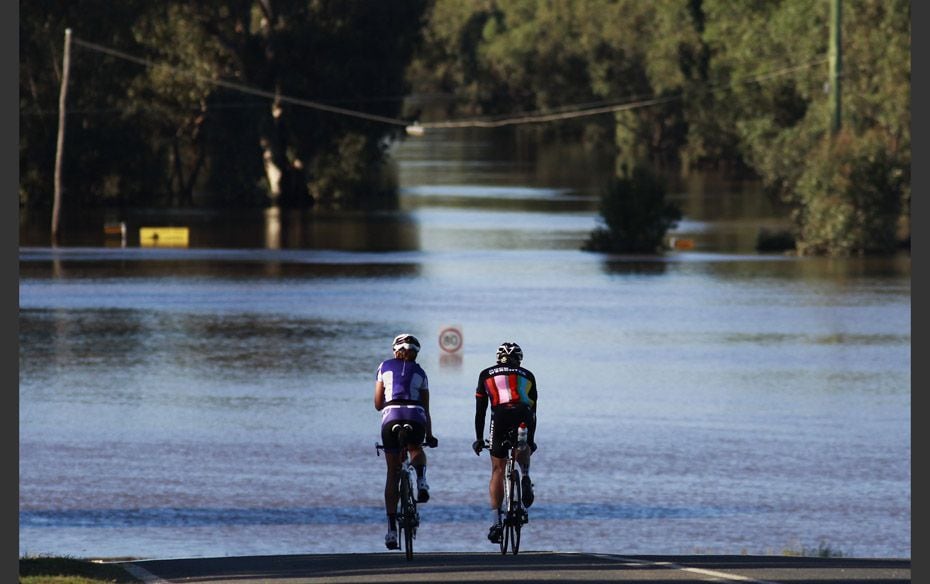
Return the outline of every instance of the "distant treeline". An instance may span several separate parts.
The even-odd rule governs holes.
[[[796,241],[800,252],[842,254],[892,251],[910,236],[910,3],[906,0],[503,0],[305,0],[114,2],[38,0],[20,4],[20,204],[47,206],[51,199],[64,29],[84,43],[73,45],[65,169],[68,204],[187,205],[198,195],[212,204],[235,205],[323,205],[346,208],[392,204],[394,191],[381,172],[386,146],[404,126],[340,115],[237,90],[232,84],[393,119],[417,118],[424,123],[452,118],[514,119],[540,113],[565,115],[562,121],[528,124],[525,128],[616,152],[618,174],[643,162],[679,170],[714,168],[757,176],[771,194],[795,208]],[[833,132],[829,67],[831,1],[841,5],[841,126]],[[443,98],[441,109],[404,110],[402,98],[410,94]],[[141,63],[99,50],[94,44],[142,59]]]
[[[643,161],[676,169],[713,168],[756,175],[771,194],[795,208],[796,239],[799,252],[840,254],[894,251],[910,234],[910,3],[906,0],[834,0],[841,9],[841,123],[839,133],[833,134],[828,61],[832,0],[475,0],[435,0],[422,44],[408,73],[418,93],[449,95],[447,114],[515,118],[514,112],[567,112],[566,106],[629,107],[612,113],[537,126],[538,130],[616,150],[618,173]]]

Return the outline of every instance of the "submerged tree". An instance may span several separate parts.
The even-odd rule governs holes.
[[[88,205],[106,203],[101,193],[120,197],[125,204],[168,203],[191,204],[195,191],[206,193],[209,203],[237,206],[263,204],[270,200],[288,206],[319,204],[335,207],[359,207],[391,201],[393,194],[380,181],[388,143],[403,131],[403,123],[390,124],[323,110],[328,106],[392,120],[399,118],[406,89],[404,71],[418,41],[427,0],[371,2],[335,0],[237,0],[219,3],[206,0],[171,0],[155,3],[132,0],[111,6],[88,0],[36,0],[21,11],[21,199],[28,204],[45,204],[50,198],[62,40],[65,28],[73,28],[75,38],[65,166],[70,201]]]
[[[242,0],[222,4],[206,1],[174,3],[164,23],[148,21],[148,27],[162,34],[149,36],[152,48],[168,60],[199,69],[212,69],[217,80],[228,82],[221,88],[214,87],[206,104],[205,127],[210,137],[206,144],[210,165],[207,175],[211,192],[233,194],[239,189],[257,186],[274,201],[285,206],[305,206],[314,203],[335,207],[360,207],[391,196],[379,183],[388,140],[397,136],[402,127],[320,109],[307,104],[320,104],[384,118],[398,118],[406,88],[404,70],[418,41],[426,0],[378,3],[294,0]],[[251,87],[273,98],[254,98],[230,85]]]
[[[627,253],[655,253],[661,250],[667,231],[675,226],[682,216],[681,210],[676,205],[665,200],[666,187],[656,174],[642,166],[635,166],[628,175],[612,178],[602,194],[600,204],[600,214],[605,226],[596,228],[590,235],[583,248],[588,251]]]
[[[825,142],[812,153],[813,164],[809,164],[799,179],[795,194],[799,203],[793,215],[800,230],[797,247],[798,253],[840,256],[859,254],[887,254],[895,251],[908,227],[901,222],[909,191],[910,167],[881,134],[873,133],[858,137],[843,132],[834,140]]]
[[[66,206],[117,205],[133,200],[145,205],[150,202],[149,193],[162,187],[161,177],[167,161],[149,146],[151,116],[128,106],[129,86],[141,69],[138,64],[87,51],[73,41],[70,68],[70,87],[67,98],[67,130],[63,168]],[[133,39],[131,23],[146,12],[149,3],[111,3],[38,0],[21,4],[19,15],[19,138],[20,204],[24,207],[47,207],[51,204],[58,123],[58,99],[63,76],[62,61],[65,28],[72,28],[75,39],[85,37],[85,23],[93,23],[94,40],[101,44],[121,47],[128,53],[140,54],[143,48]]]
[[[779,74],[770,79],[730,84],[728,109],[747,161],[758,174],[769,193],[793,206],[798,253],[840,255],[894,252],[900,240],[910,240],[910,4],[905,0],[862,0],[844,3],[842,13],[842,132],[833,133],[825,84],[829,82],[826,57],[828,50],[829,4],[794,0],[779,2],[736,2],[721,0],[702,0],[708,23],[704,38],[714,53],[713,69],[720,80],[751,79],[767,72]]]
[[[795,208],[798,251],[814,254],[885,253],[910,237],[910,3],[906,0],[859,0],[842,3],[842,135],[832,134],[829,96],[830,2],[730,0],[587,0],[583,2],[533,0],[483,1],[434,0],[427,25],[425,46],[411,69],[420,90],[454,93],[463,105],[459,113],[506,114],[537,110],[560,112],[582,104],[628,104],[615,113],[557,125],[586,124],[585,135],[608,136],[609,145],[627,164],[680,165],[681,169],[713,167],[759,177],[770,196]]]

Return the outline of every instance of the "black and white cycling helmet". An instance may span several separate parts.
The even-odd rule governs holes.
[[[395,337],[392,346],[393,351],[397,351],[401,349],[411,350],[418,353],[420,350],[420,344],[417,338],[410,334],[404,333]]]
[[[518,365],[522,362],[523,354],[521,347],[516,342],[504,342],[498,347],[497,354],[497,359],[498,363],[505,363],[514,365]]]

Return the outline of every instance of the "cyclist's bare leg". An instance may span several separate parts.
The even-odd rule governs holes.
[[[488,534],[488,538],[494,543],[500,543],[501,539],[501,505],[503,501],[504,493],[504,477],[507,460],[506,458],[500,458],[493,456],[490,456],[492,463],[491,477],[489,483],[489,494],[490,508],[492,519],[492,526]]]
[[[399,496],[398,491],[398,484],[401,460],[399,451],[393,453],[385,451],[385,457],[387,468],[385,487],[384,492],[385,510],[388,515],[392,515],[396,513],[397,505]]]
[[[426,453],[422,447],[416,446],[408,445],[408,449],[410,453],[411,459],[411,464],[416,467],[419,466],[426,466],[427,460]]]
[[[491,509],[500,509],[504,495],[504,477],[507,458],[499,458],[491,455],[492,469],[489,485],[489,493]]]

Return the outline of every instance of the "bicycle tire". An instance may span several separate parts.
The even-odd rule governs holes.
[[[511,496],[509,529],[510,531],[510,548],[513,555],[517,555],[519,551],[521,536],[522,520],[522,494],[521,490],[520,473],[514,469],[512,481]]]
[[[413,556],[413,539],[414,539],[412,527],[408,527],[404,532],[405,557],[408,561],[412,560]]]
[[[499,541],[500,551],[502,555],[506,555],[508,547],[508,516],[504,515],[503,519],[503,523]]]
[[[399,528],[403,535],[402,539],[405,554],[407,561],[412,560],[413,554],[413,543],[416,511],[415,502],[412,496],[412,488],[409,481],[409,476],[406,472],[402,472],[400,480],[400,502],[401,508],[399,516]]]
[[[502,532],[500,536],[500,551],[502,555],[506,555],[511,542],[511,536],[512,532],[510,527],[511,523],[512,515],[511,509],[513,500],[511,495],[514,487],[513,480],[513,475],[512,460],[509,460],[505,469],[504,478],[504,486],[506,499],[504,503],[505,506],[503,516]]]

